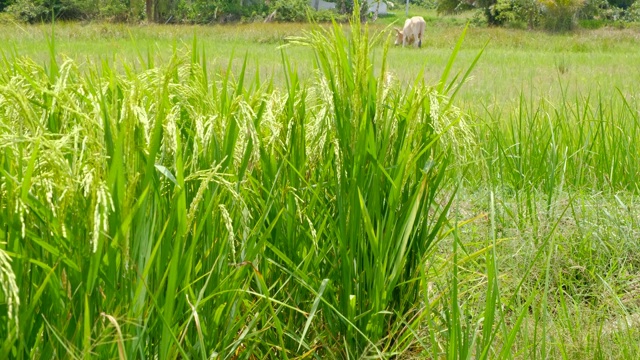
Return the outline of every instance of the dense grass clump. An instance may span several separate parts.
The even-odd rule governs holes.
[[[575,188],[601,189],[614,192],[623,190],[637,192],[640,169],[638,162],[640,135],[640,126],[637,100],[617,90],[613,94],[577,95],[575,99],[570,99],[565,96],[554,102],[544,99],[537,102],[526,100],[522,95],[509,114],[497,114],[487,111],[482,118],[487,120],[478,126],[478,137],[483,139],[480,152],[485,154],[488,172],[483,177],[477,178],[481,181],[489,180],[513,191],[525,190],[530,187],[545,190],[549,195],[566,185]]]
[[[425,259],[444,234],[453,192],[443,193],[449,157],[447,147],[439,144],[440,135],[457,121],[459,112],[449,104],[442,88],[421,84],[405,89],[389,81],[385,66],[386,46],[382,51],[382,68],[375,76],[371,50],[375,40],[356,21],[348,38],[338,26],[326,31],[314,31],[298,41],[314,48],[318,65],[315,78],[303,85],[283,52],[284,89],[275,88],[269,80],[245,78],[245,68],[235,75],[228,67],[211,78],[196,42],[186,56],[176,52],[167,64],[119,73],[107,61],[92,70],[80,71],[72,59],[58,63],[53,55],[47,68],[24,58],[4,58],[0,75],[2,195],[0,201],[3,289],[8,310],[0,327],[5,335],[0,355],[14,358],[68,356],[72,357],[169,358],[254,357],[289,357],[308,353],[332,357],[394,354],[412,347],[424,312],[419,305]]]

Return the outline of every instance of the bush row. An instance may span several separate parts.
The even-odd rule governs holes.
[[[309,0],[304,0],[0,0],[0,11],[4,11],[17,20],[30,23],[54,20],[104,20],[118,22],[139,22],[144,21],[164,23],[219,23],[245,21],[305,21],[309,15],[316,21],[330,21],[333,17],[338,21],[346,21],[346,16],[330,10],[309,12]],[[343,2],[350,0],[339,0]]]
[[[640,2],[633,0],[480,0],[472,2],[465,0],[440,0],[437,8],[439,12],[450,13],[473,9],[477,9],[478,13],[474,21],[480,24],[487,24],[491,26],[507,26],[527,28],[541,28],[551,31],[558,32],[574,30],[579,24],[585,27],[597,27],[609,23],[640,22]]]

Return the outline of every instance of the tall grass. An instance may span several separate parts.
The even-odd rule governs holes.
[[[247,61],[239,73],[231,73],[231,66],[210,77],[204,53],[194,38],[192,49],[184,55],[176,51],[168,63],[155,66],[150,58],[139,58],[143,71],[118,71],[108,61],[82,72],[72,60],[57,61],[52,40],[50,63],[45,68],[26,58],[4,58],[0,75],[1,132],[0,143],[2,242],[2,281],[7,311],[3,312],[1,358],[103,357],[136,358],[294,357],[307,354],[323,357],[391,356],[408,351],[419,338],[421,320],[429,316],[420,305],[423,265],[445,234],[453,191],[444,192],[450,158],[447,147],[439,144],[441,135],[458,120],[444,93],[419,82],[406,89],[388,81],[385,63],[388,47],[382,49],[380,74],[374,74],[372,45],[379,40],[354,21],[348,37],[339,26],[311,32],[300,40],[313,48],[318,62],[315,80],[303,84],[283,51],[284,90],[273,87],[271,79],[245,78]]]
[[[481,147],[490,165],[485,168],[492,170],[477,180],[491,179],[512,190],[520,190],[530,186],[544,190],[547,194],[565,185],[578,188],[591,187],[599,189],[637,191],[640,172],[637,161],[638,150],[637,145],[640,138],[640,127],[636,100],[615,89],[612,94],[601,92],[594,95],[577,95],[574,100],[564,96],[555,101],[545,99],[535,102],[526,100],[523,94],[505,120],[488,109],[482,117],[489,121],[477,124],[478,136],[483,139]]]
[[[634,214],[638,187],[638,112],[635,100],[618,90],[611,93],[541,100],[536,102],[522,95],[510,112],[486,110],[471,117],[483,120],[475,124],[478,171],[468,173],[469,188],[491,201],[486,207],[491,217],[491,238],[502,237],[505,246],[496,252],[486,270],[502,268],[503,279],[487,280],[487,300],[497,290],[496,306],[508,309],[497,322],[499,330],[495,334],[510,346],[491,357],[511,357],[508,351],[514,352],[517,358],[632,358],[638,355],[637,304],[628,301],[628,294],[637,292],[627,272],[638,274],[635,237],[639,229]],[[500,322],[511,322],[515,327],[503,327]],[[494,342],[488,353],[501,348]],[[479,195],[466,193],[471,199]]]

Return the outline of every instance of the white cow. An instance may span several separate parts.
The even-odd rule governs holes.
[[[417,47],[421,47],[423,35],[426,27],[426,23],[423,17],[419,16],[415,16],[406,20],[402,32],[399,28],[395,28],[397,35],[395,45],[399,45],[401,42],[403,47],[407,44],[417,43]]]

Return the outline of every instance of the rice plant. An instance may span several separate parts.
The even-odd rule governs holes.
[[[309,354],[319,357],[396,356],[415,346],[425,314],[421,305],[423,263],[446,233],[449,208],[455,192],[446,186],[451,152],[438,139],[460,119],[460,111],[450,104],[442,87],[417,84],[406,89],[390,81],[385,65],[388,46],[383,46],[378,75],[374,72],[373,45],[382,40],[354,20],[349,37],[337,23],[329,30],[316,29],[296,41],[313,48],[316,58],[316,77],[303,84],[282,49],[282,69],[287,86],[278,89],[269,78],[246,79],[246,64],[235,74],[230,66],[211,75],[196,38],[190,51],[175,51],[171,59],[160,65],[141,59],[143,71],[116,71],[116,65],[106,61],[81,71],[72,59],[57,60],[52,35],[50,63],[45,67],[23,57],[4,57],[0,74],[0,143],[2,242],[0,254],[4,303],[1,356],[15,358],[89,357],[126,358],[286,358]]]

